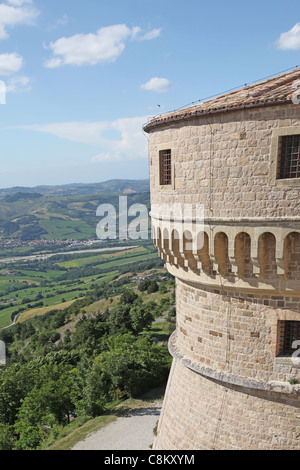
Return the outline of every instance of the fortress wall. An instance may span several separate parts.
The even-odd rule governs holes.
[[[281,135],[300,134],[300,105],[285,104],[218,113],[175,122],[161,123],[150,129],[149,153],[153,234],[154,242],[169,272],[176,277],[176,298],[177,320],[176,330],[169,341],[169,349],[174,358],[154,449],[300,449],[300,385],[290,383],[291,379],[300,379],[300,366],[288,355],[282,354],[283,337],[287,330],[287,322],[300,322],[300,178],[280,180],[276,178],[277,160]],[[168,221],[164,216],[165,206],[177,204],[204,204],[204,225],[191,230],[192,248],[187,242],[189,237],[181,220]],[[160,152],[171,149],[172,161],[172,184],[160,185]],[[202,235],[203,243],[196,247],[194,243]]]
[[[184,122],[170,123],[151,132],[149,145],[151,192],[151,204],[200,203],[205,204],[205,217],[262,217],[299,216],[299,201],[300,191],[299,180],[293,185],[270,185],[272,136],[286,128],[300,126],[300,106],[292,105],[250,109],[206,116]],[[159,150],[171,148],[174,167],[174,187],[162,187],[159,183]]]
[[[289,395],[258,391],[254,393],[252,389],[237,387],[212,380],[195,373],[184,366],[178,361],[174,361],[171,372],[165,401],[158,430],[158,436],[154,444],[154,450],[228,450],[294,450],[299,449],[300,434],[299,429],[299,405]]]
[[[202,366],[231,376],[249,378],[267,382],[272,381],[287,382],[295,376],[300,375],[300,371],[293,362],[276,357],[278,349],[278,321],[291,312],[264,304],[267,295],[247,297],[247,294],[215,291],[194,286],[177,279],[176,285],[177,303],[177,323],[176,346],[184,357]],[[294,314],[294,318],[300,319],[300,300],[298,310]]]

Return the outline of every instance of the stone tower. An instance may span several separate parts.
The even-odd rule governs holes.
[[[154,450],[247,449],[300,449],[300,162],[300,88],[300,69],[292,71],[185,109],[154,118],[143,127],[149,135],[149,149],[153,239],[170,273],[176,277],[176,329],[169,342],[169,349],[173,359]],[[175,206],[193,208],[188,216],[175,210]],[[196,210],[198,204],[204,207],[204,222]]]

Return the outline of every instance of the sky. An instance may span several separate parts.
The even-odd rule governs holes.
[[[143,125],[152,117],[263,79],[300,65],[300,11],[299,0],[246,1],[164,0],[0,0],[0,187],[50,185],[102,182],[111,179],[145,179],[149,177],[148,154],[148,137],[143,131]]]

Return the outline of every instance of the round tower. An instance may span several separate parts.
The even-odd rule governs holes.
[[[300,83],[300,70],[296,70],[185,109],[152,119],[143,129],[149,134],[149,152],[153,239],[170,273],[176,277],[176,330],[168,342],[173,361],[154,445],[155,450],[248,449],[300,449],[300,169],[300,105],[296,90]]]

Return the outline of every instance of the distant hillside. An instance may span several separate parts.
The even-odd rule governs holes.
[[[128,194],[149,192],[149,180],[110,180],[105,182],[85,184],[83,183],[78,183],[54,186],[37,186],[33,188],[23,187],[16,187],[0,189],[0,196],[8,196],[20,193],[25,195],[29,193],[33,194],[48,195],[80,195],[103,194]]]
[[[128,195],[128,207],[133,204],[140,203],[149,207],[150,203],[149,188],[149,181],[114,180],[103,183],[93,184],[79,184],[59,186],[39,186],[35,188],[13,188],[0,190],[0,237],[2,241],[11,239],[20,240],[25,242],[38,239],[55,240],[63,240],[70,239],[81,240],[87,238],[96,238],[96,226],[100,219],[96,217],[96,210],[100,204],[112,204],[118,213],[119,201],[119,195]]]
[[[21,199],[37,199],[44,196],[43,195],[38,193],[36,193],[18,192],[13,194],[7,195],[4,198],[5,203],[6,202],[15,202]]]

